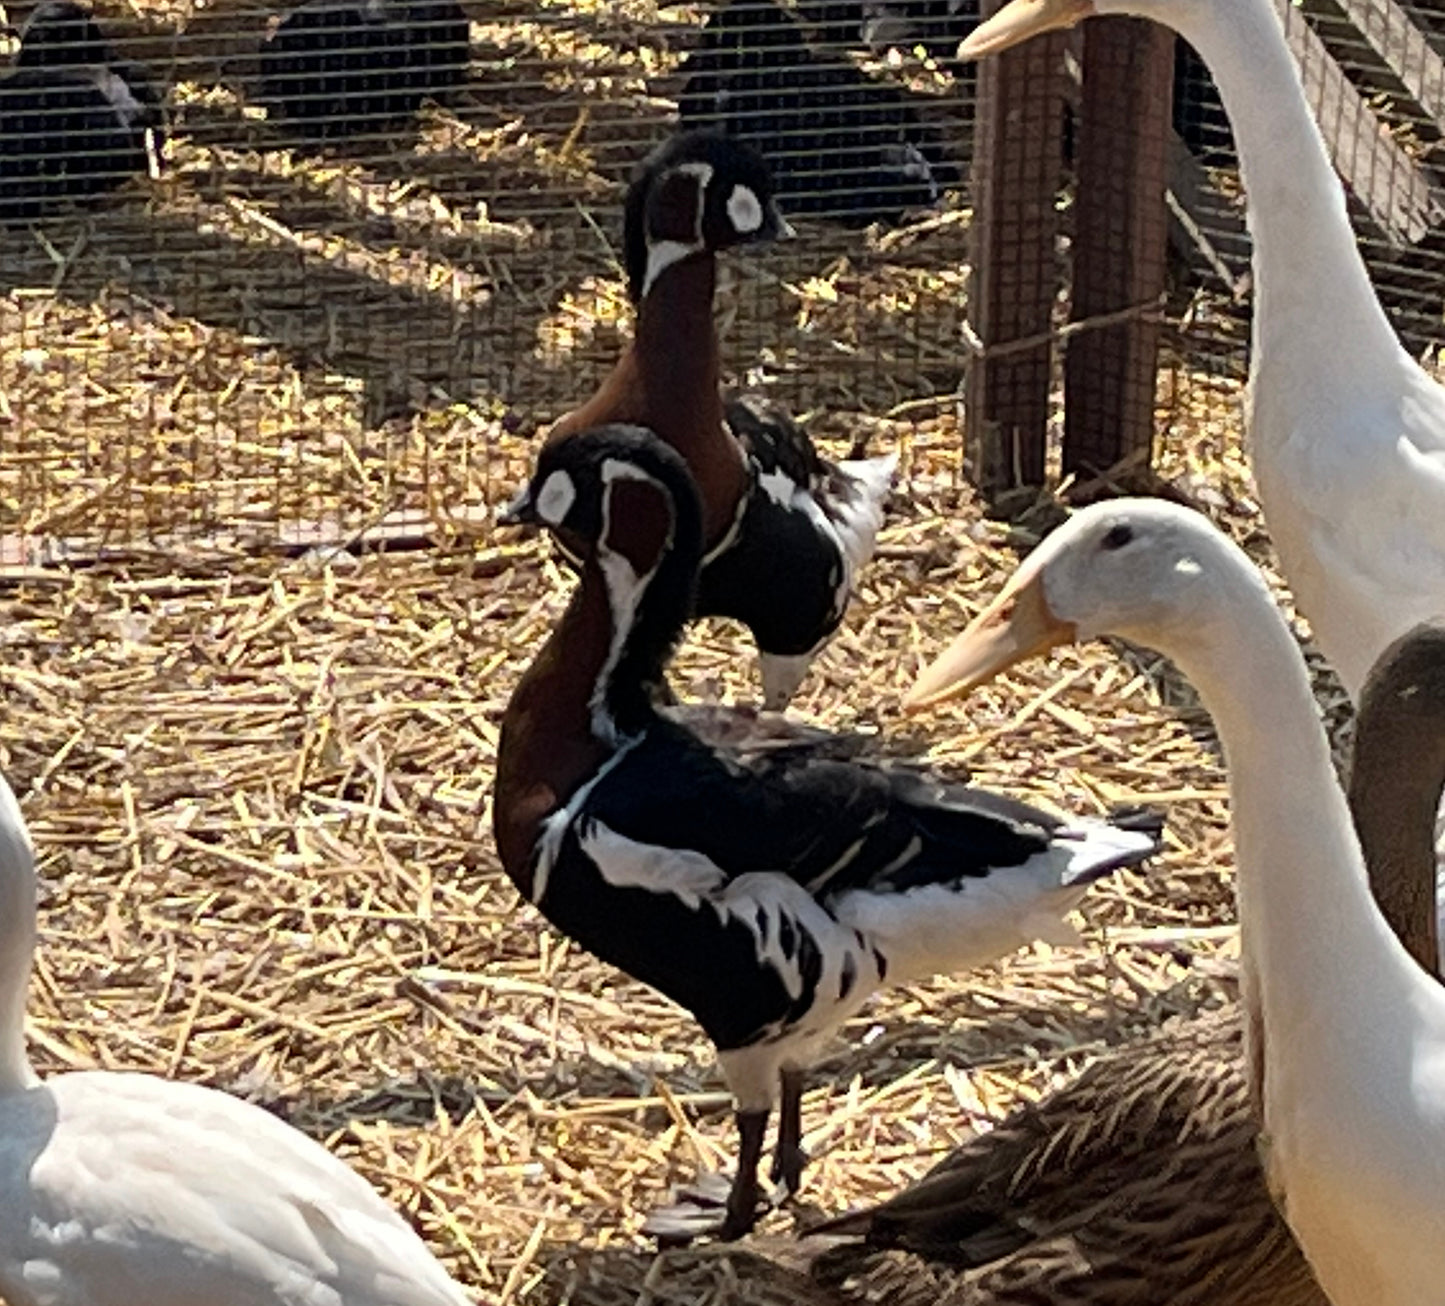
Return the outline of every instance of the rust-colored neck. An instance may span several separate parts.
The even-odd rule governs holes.
[[[634,347],[640,384],[646,396],[646,423],[685,459],[702,494],[704,537],[711,546],[732,526],[738,501],[748,485],[741,449],[725,429],[720,384],[719,348],[713,317],[716,268],[714,255],[705,253],[687,257],[660,273],[639,307]]]
[[[605,584],[590,560],[585,566],[582,582],[558,625],[521,680],[510,701],[502,725],[493,798],[495,836],[504,870],[525,893],[531,893],[532,856],[543,820],[566,801],[609,755],[613,747],[595,736],[592,717],[593,695],[610,651],[613,623]]]

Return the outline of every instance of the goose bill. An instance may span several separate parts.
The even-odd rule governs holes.
[[[957,49],[957,57],[962,60],[976,59],[1006,50],[1038,34],[1052,30],[1069,28],[1096,12],[1094,0],[1011,0],[1003,8],[973,30]]]
[[[1076,626],[1055,616],[1048,606],[1041,573],[1015,577],[999,595],[939,657],[923,671],[902,702],[905,711],[915,711],[955,698],[982,684],[1023,659],[1077,639]]]
[[[524,482],[513,498],[496,509],[495,521],[498,526],[537,526],[539,522],[530,482]]]

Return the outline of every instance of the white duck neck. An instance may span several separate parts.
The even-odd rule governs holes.
[[[1391,1026],[1427,979],[1389,928],[1373,901],[1350,814],[1336,775],[1300,653],[1262,582],[1251,575],[1238,586],[1238,601],[1179,648],[1167,649],[1196,687],[1212,715],[1227,758],[1244,958],[1264,1026],[1266,1048],[1316,1046],[1330,1040],[1293,1038],[1301,1026],[1324,1021],[1337,1028],[1371,1020]],[[1318,1046],[1319,1055],[1327,1062],[1338,1049]]]
[[[1169,7],[1181,34],[1194,44],[1213,74],[1235,133],[1247,199],[1247,220],[1253,243],[1254,304],[1252,360],[1289,367],[1296,358],[1313,381],[1326,380],[1338,368],[1342,380],[1400,357],[1401,346],[1375,295],[1348,217],[1345,195],[1306,97],[1274,0],[1188,0]],[[1303,15],[1292,14],[1290,22],[1305,22]]]
[[[7,783],[0,777],[0,1093],[17,1092],[38,1082],[26,1053],[24,1021],[36,939],[36,878],[33,854],[19,806]]]

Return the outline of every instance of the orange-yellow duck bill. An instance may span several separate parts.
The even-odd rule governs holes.
[[[962,695],[1030,656],[1076,639],[1076,626],[1055,616],[1048,606],[1041,568],[1026,568],[1012,578],[1001,593],[935,661],[926,667],[903,700],[904,711],[917,711]]]
[[[957,49],[957,57],[962,60],[976,59],[1009,49],[1038,34],[1052,30],[1069,28],[1095,12],[1094,0],[1011,0],[1004,7],[972,31]]]

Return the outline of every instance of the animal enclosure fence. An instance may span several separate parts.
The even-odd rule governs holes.
[[[1008,442],[971,450],[973,470],[995,490],[1063,468],[1087,476],[1142,452],[1174,423],[1230,425],[1246,347],[1247,252],[1229,131],[1205,72],[1188,51],[1142,25],[1057,37],[974,72],[952,56],[978,15],[959,0],[741,0],[710,6],[426,0],[307,0],[298,6],[239,0],[96,0],[109,51],[105,129],[57,116],[48,129],[0,111],[0,534],[8,565],[142,547],[180,553],[470,530],[476,511],[511,486],[523,440],[596,384],[623,341],[629,311],[619,266],[620,202],[631,167],[679,121],[744,135],[769,156],[800,239],[733,259],[721,295],[730,378],[771,392],[825,437],[890,444],[921,423],[962,433],[961,413]],[[1445,21],[1429,4],[1389,0],[1311,0],[1302,11],[1284,5],[1379,285],[1412,347],[1428,351],[1441,339]],[[91,185],[78,161],[152,120],[151,148],[117,163],[119,186]],[[19,67],[0,88],[3,108],[61,57],[25,58],[32,3],[9,8]],[[31,211],[6,210],[13,157],[42,157],[43,200]],[[1198,470],[1174,465],[1164,439],[1158,465],[1186,479]]]

